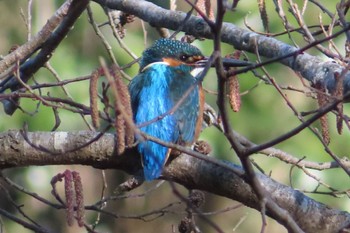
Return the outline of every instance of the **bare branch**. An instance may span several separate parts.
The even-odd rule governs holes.
[[[39,151],[29,146],[18,131],[10,131],[5,133],[0,133],[0,157],[2,158],[0,162],[0,167],[4,168],[37,165],[68,164],[81,164],[103,169],[109,168],[120,169],[133,174],[137,173],[141,168],[140,160],[138,154],[133,150],[128,150],[121,156],[115,156],[114,149],[115,144],[114,135],[110,134],[106,134],[88,147],[84,147],[78,151],[67,153],[64,151],[85,143],[95,137],[99,133],[88,131],[84,131],[68,133],[64,132],[38,132],[28,133],[28,138],[34,143],[39,144],[54,151],[63,153],[60,155],[54,155]],[[190,189],[197,189],[206,191],[238,201],[248,206],[260,210],[260,201],[253,192],[250,186],[247,182],[242,169],[236,165],[228,163],[225,164],[233,168],[241,173],[235,173],[225,168],[207,161],[185,155],[181,155],[170,163],[166,168],[164,172],[164,178],[175,181],[185,186]],[[305,232],[321,232],[319,233],[337,232],[341,229],[350,224],[350,214],[345,212],[333,209],[311,199],[300,192],[281,184],[262,174],[256,174],[257,178],[262,185],[271,195],[272,200],[282,208],[287,210],[292,217]],[[279,221],[281,216],[272,215],[272,217]],[[270,211],[266,214],[271,216]]]
[[[255,53],[256,49],[260,56],[272,59],[288,66],[295,71],[300,73],[304,78],[313,83],[322,82],[330,93],[335,87],[335,80],[334,75],[342,71],[343,67],[331,61],[324,62],[319,58],[305,53],[306,50],[324,41],[326,41],[342,34],[350,28],[349,24],[341,30],[326,38],[321,41],[316,41],[308,45],[304,48],[300,49],[284,43],[273,38],[264,36],[238,27],[229,23],[223,23],[221,37],[221,41],[233,45],[236,49]],[[134,15],[156,27],[165,27],[174,30],[181,28],[181,30],[197,37],[213,38],[213,34],[209,25],[201,17],[192,16],[184,22],[186,14],[182,12],[166,10],[149,2],[140,0],[131,0],[127,1],[117,0],[93,0],[101,5],[109,8],[123,11]],[[350,72],[347,72],[344,77],[344,94],[350,90]]]
[[[69,6],[67,13],[55,31],[50,34],[44,43],[40,44],[41,46],[41,50],[34,58],[30,59],[23,64],[20,69],[20,77],[25,84],[29,80],[32,75],[38,71],[51,57],[53,52],[60,43],[65,37],[81,14],[85,9],[89,1],[85,0],[83,1],[73,1]],[[19,85],[18,81],[10,76],[1,83],[0,84],[0,93],[4,92],[5,90],[9,88],[13,91],[18,89],[20,85]],[[12,115],[17,108],[12,101],[7,100],[3,102],[6,113]]]
[[[70,7],[72,3],[72,0],[69,0],[63,4],[47,22],[39,32],[30,40],[26,43],[19,47],[14,51],[3,58],[0,62],[0,73],[2,73],[13,65],[19,60],[24,60],[37,50],[38,50],[41,45],[50,37],[52,33],[56,28],[62,21],[67,14]]]

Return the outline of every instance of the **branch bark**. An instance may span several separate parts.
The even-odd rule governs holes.
[[[39,32],[30,40],[26,43],[19,47],[11,53],[3,57],[3,58],[0,62],[0,73],[2,73],[13,65],[18,61],[26,60],[26,58],[30,57],[34,52],[38,50],[43,43],[49,38],[58,25],[62,22],[63,18],[67,15],[69,9],[70,9],[72,1],[66,1],[55,13],[47,22]]]
[[[232,45],[237,49],[253,53],[258,52],[259,55],[270,59],[276,59],[283,64],[298,72],[307,80],[313,83],[322,83],[331,94],[335,90],[336,84],[335,76],[341,74],[345,68],[333,61],[323,61],[318,57],[309,55],[302,49],[297,48],[277,40],[273,38],[264,36],[238,27],[230,23],[223,23],[221,41]],[[182,12],[166,10],[149,2],[141,0],[93,0],[102,6],[132,14],[147,22],[154,27],[162,27],[174,30],[180,30],[195,36],[213,39],[213,34],[208,25],[202,18],[194,16],[189,17],[185,22],[186,14]],[[350,72],[344,72],[343,86],[344,94],[350,90]],[[343,31],[350,30],[349,24]],[[306,49],[314,46],[309,45]],[[277,58],[284,58],[279,60]]]
[[[10,54],[0,63],[0,71],[8,67],[13,63],[18,61],[20,64],[24,58],[26,59],[40,47],[42,48],[35,57],[29,59],[22,64],[19,70],[19,78],[25,83],[50,59],[54,51],[71,29],[76,21],[88,5],[89,1],[85,0],[82,1],[75,0],[71,1],[67,1],[55,14],[47,25],[39,32],[38,36],[33,39]],[[13,91],[17,90],[19,88],[20,84],[13,74],[0,83],[0,93],[2,93],[9,88]],[[12,115],[17,108],[17,105],[14,100],[3,100],[4,109],[7,114]],[[42,37],[42,40],[38,40],[37,37]],[[56,30],[53,29],[56,25]]]
[[[101,169],[106,169],[110,168],[123,170],[132,174],[139,174],[141,167],[139,156],[134,149],[130,149],[120,156],[116,156],[115,149],[115,136],[111,134],[105,134],[97,140],[93,140],[100,135],[96,132],[89,131],[67,132],[32,132],[26,134],[28,140],[37,147],[41,147],[41,150],[36,149],[31,145],[27,143],[20,131],[10,131],[0,134],[0,168],[6,168],[37,165],[76,164],[87,165]],[[249,207],[260,210],[260,202],[245,179],[244,172],[239,166],[226,162],[240,172],[234,173],[230,170],[210,162],[182,154],[171,162],[164,170],[164,179],[172,180],[189,188],[202,190],[238,201]],[[333,209],[306,196],[302,193],[277,182],[263,174],[257,174],[258,178],[261,183],[271,195],[272,199],[282,208],[286,210],[302,229],[306,232],[317,232],[322,233],[337,232],[350,225],[350,213]],[[74,152],[74,148],[85,145],[92,141],[92,143]],[[278,221],[282,217],[266,213]]]

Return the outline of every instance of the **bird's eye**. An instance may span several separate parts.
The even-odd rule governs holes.
[[[187,54],[184,54],[180,55],[180,60],[184,62],[186,62],[190,56],[186,55]]]

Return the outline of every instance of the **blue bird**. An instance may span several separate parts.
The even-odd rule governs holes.
[[[202,91],[201,83],[197,81],[194,73],[196,69],[196,62],[205,61],[205,58],[199,49],[189,44],[174,40],[166,39],[159,39],[149,48],[144,51],[140,63],[140,73],[130,82],[129,87],[134,120],[136,124],[141,126],[140,130],[145,133],[166,142],[176,143],[183,145],[189,145],[194,142],[197,138],[201,129],[204,100],[204,95]],[[140,140],[138,146],[138,150],[142,157],[142,162],[145,180],[149,181],[158,178],[161,174],[165,163],[170,153],[170,149],[157,143],[147,140]],[[175,106],[181,98],[185,98],[179,106]],[[190,88],[191,90],[187,96],[184,95]]]

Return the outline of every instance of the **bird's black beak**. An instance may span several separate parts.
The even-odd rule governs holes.
[[[222,58],[223,65],[226,67],[241,67],[253,65],[253,63],[246,61],[236,59],[228,58]]]
[[[236,59],[228,58],[222,58],[222,60],[224,67],[241,67],[253,65],[253,63],[246,61]],[[209,58],[210,57],[202,57],[204,58],[200,60],[195,63],[196,67],[204,67],[207,65]],[[210,66],[214,67],[215,65],[214,63]]]

